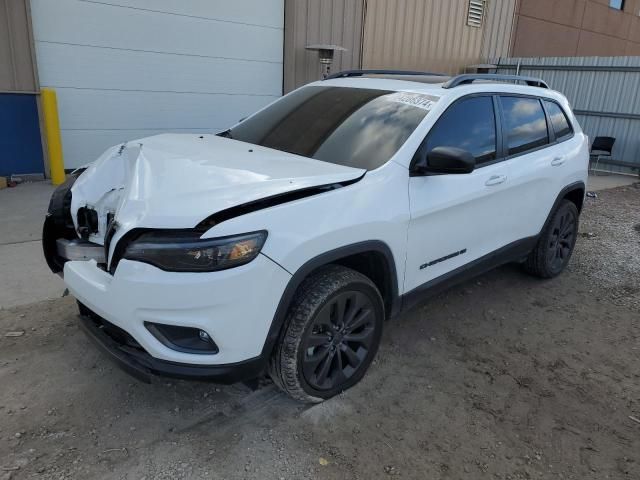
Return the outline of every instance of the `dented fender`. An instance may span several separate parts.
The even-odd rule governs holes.
[[[365,174],[365,170],[343,166],[308,158],[213,135],[177,134],[164,134],[129,142],[110,148],[82,173],[71,188],[70,214],[78,236],[98,245],[107,245],[109,259],[117,242],[132,229],[206,229],[212,222],[219,223],[220,218],[229,218],[262,208],[330,190],[358,180]]]

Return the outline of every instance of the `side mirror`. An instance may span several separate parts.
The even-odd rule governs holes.
[[[418,161],[415,165],[415,172],[421,174],[458,174],[471,173],[475,168],[475,159],[473,155],[466,150],[455,147],[438,146],[434,148]]]

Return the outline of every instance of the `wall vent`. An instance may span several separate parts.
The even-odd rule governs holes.
[[[468,12],[467,17],[467,25],[473,27],[479,28],[482,27],[484,16],[487,0],[469,0]]]

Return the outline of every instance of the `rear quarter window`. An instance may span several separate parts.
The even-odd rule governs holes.
[[[573,134],[573,129],[563,109],[556,103],[552,101],[544,100],[545,106],[553,129],[557,140],[561,140]]]

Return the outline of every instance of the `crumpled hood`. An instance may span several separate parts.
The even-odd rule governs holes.
[[[180,134],[163,134],[129,142],[110,149],[84,171],[72,187],[71,213],[77,228],[77,213],[79,208],[88,206],[98,211],[99,233],[91,237],[92,241],[103,243],[108,214],[114,215],[121,232],[136,227],[161,228],[192,228],[208,216],[225,209],[264,198],[304,188],[353,180],[362,176],[366,171],[324,162],[212,135]]]

